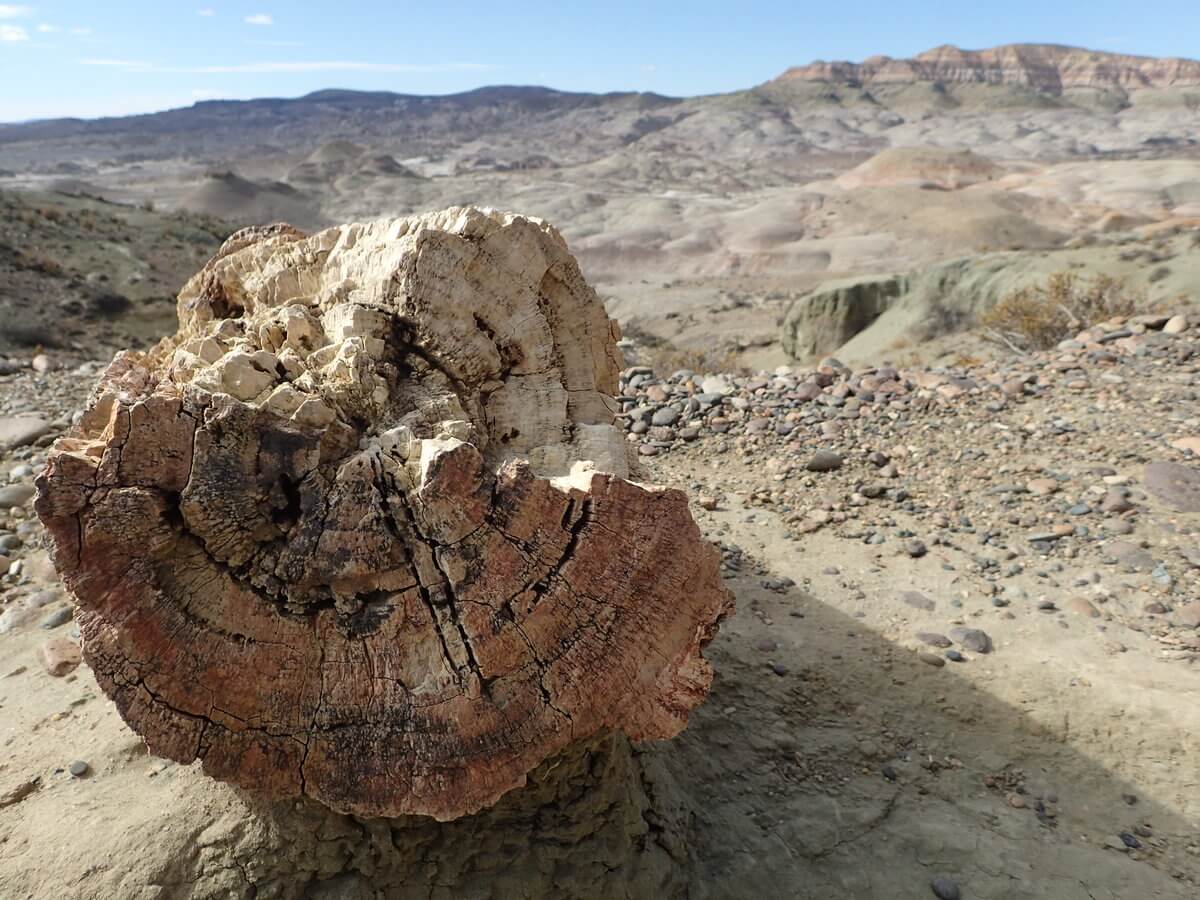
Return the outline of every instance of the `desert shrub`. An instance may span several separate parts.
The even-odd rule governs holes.
[[[118,315],[128,309],[132,303],[128,297],[116,293],[106,292],[89,297],[90,312],[94,315],[102,317],[109,317]]]
[[[54,258],[44,253],[23,251],[19,255],[18,262],[21,267],[25,269],[56,277],[64,274],[64,267]]]
[[[56,330],[47,322],[35,320],[31,321],[10,320],[5,322],[0,322],[0,340],[17,347],[31,348],[46,347],[59,347],[60,343]]]
[[[657,374],[668,375],[681,369],[699,373],[714,373],[747,374],[748,370],[740,364],[738,349],[729,347],[706,349],[682,349],[667,345],[646,349],[643,354],[645,358],[644,364],[649,365]]]
[[[1088,326],[1114,318],[1129,316],[1145,305],[1145,295],[1128,289],[1123,281],[1103,274],[1086,281],[1071,273],[1060,272],[1052,275],[1042,284],[1018,289],[1008,294],[982,316],[981,321],[986,335],[1014,349],[1025,351],[1050,348]]]
[[[639,365],[647,365],[660,375],[667,375],[683,369],[701,373],[719,372],[741,374],[746,374],[748,370],[739,363],[739,352],[736,347],[728,345],[716,345],[706,348],[681,348],[658,336],[643,330],[635,323],[623,323],[622,328],[623,336],[635,346],[633,356]]]

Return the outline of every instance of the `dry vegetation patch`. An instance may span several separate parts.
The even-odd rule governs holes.
[[[1020,352],[1050,348],[1088,326],[1114,318],[1129,316],[1148,307],[1144,292],[1130,289],[1123,280],[1101,275],[1086,279],[1061,271],[1050,276],[1044,283],[1012,291],[982,316],[981,323],[988,337]]]

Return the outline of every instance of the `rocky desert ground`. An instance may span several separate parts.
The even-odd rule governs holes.
[[[16,897],[455,897],[452,889],[379,887],[371,869],[405,827],[299,808],[303,826],[191,767],[151,757],[80,662],[72,600],[52,568],[32,500],[51,442],[71,429],[114,350],[148,345],[174,328],[173,296],[237,226],[283,219],[305,228],[472,202],[544,217],[558,226],[625,336],[616,417],[644,480],[685,490],[704,535],[716,543],[738,608],[705,652],[717,672],[711,693],[676,740],[633,748],[651,810],[625,828],[688,872],[686,897],[1190,899],[1200,893],[1200,710],[1193,701],[1200,684],[1200,309],[1200,64],[1022,45],[974,53],[943,47],[914,59],[812,64],[739,94],[684,99],[496,88],[437,100],[333,91],[292,101],[210,102],[144,119],[0,125],[0,308],[0,481],[0,552],[8,559],[0,621],[0,895]],[[1038,346],[998,338],[989,309],[1058,275],[1113,278],[1129,308],[1105,311]],[[551,842],[522,848],[546,876],[541,895],[606,897],[603,875],[557,868]],[[510,851],[489,844],[469,864],[483,880],[478,897],[525,896],[502,880]],[[469,839],[511,821],[504,804]]]

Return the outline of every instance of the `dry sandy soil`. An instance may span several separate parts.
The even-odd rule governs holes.
[[[725,570],[739,607],[708,652],[719,674],[711,696],[679,740],[640,749],[640,765],[664,816],[682,825],[677,864],[688,868],[688,897],[926,898],[935,878],[953,882],[963,898],[1186,898],[1200,890],[1200,786],[1197,775],[1200,606],[1193,601],[1200,578],[1196,395],[1200,349],[1191,330],[1175,337],[1139,325],[1132,332],[1098,329],[1060,352],[952,371],[904,370],[894,377],[904,389],[879,405],[775,401],[824,372],[829,398],[850,375],[828,367],[744,378],[654,377],[634,369],[624,392],[633,407],[688,409],[684,398],[729,390],[718,406],[732,427],[687,412],[670,439],[659,430],[639,438],[649,478],[690,491],[701,526],[725,548]],[[37,627],[64,603],[58,595],[0,638],[4,757],[0,765],[0,895],[31,898],[372,897],[371,880],[346,862],[361,826],[339,816],[325,822],[327,844],[289,844],[254,803],[191,769],[150,758],[98,690],[86,666],[56,679],[39,660],[38,647],[74,626]],[[60,418],[80,403],[95,370],[7,377],[3,410]],[[9,553],[24,569],[6,577],[6,611],[56,588],[25,506],[8,512],[8,532],[25,536]],[[1170,489],[1150,483],[1147,462],[1176,462],[1194,479]],[[339,877],[319,881],[296,847],[322,855]],[[2,469],[38,462],[44,449],[11,449]],[[810,462],[819,449],[839,454],[838,468],[815,472]],[[988,653],[955,630],[959,626],[986,632]],[[599,881],[581,895],[610,896]]]

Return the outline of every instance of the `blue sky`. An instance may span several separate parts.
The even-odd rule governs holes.
[[[817,59],[859,59],[879,52],[904,57],[943,43],[975,48],[1016,41],[1054,42],[1147,55],[1200,56],[1200,2],[1193,0],[1133,3],[1123,0],[1008,0],[1004,3],[861,0],[840,3],[775,0],[644,2],[439,2],[394,0],[199,2],[0,2],[0,122],[64,115],[91,117],[187,106],[199,99],[300,95],[326,86],[446,94],[486,84],[542,84],[569,90],[649,90],[676,95],[726,91],[761,83],[789,66]]]

